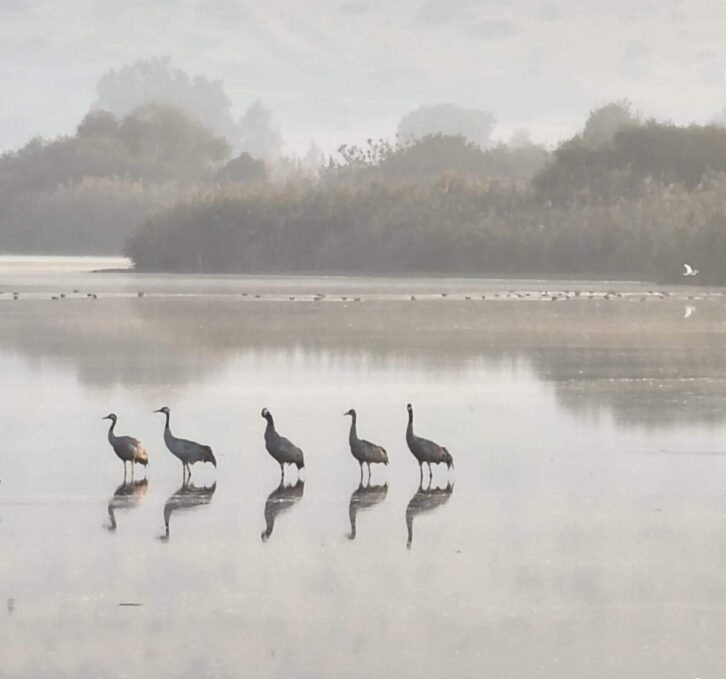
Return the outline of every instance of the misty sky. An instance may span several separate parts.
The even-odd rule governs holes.
[[[0,149],[14,148],[36,134],[48,137],[71,131],[95,99],[95,83],[104,71],[143,58],[169,55],[174,66],[222,80],[238,115],[256,98],[271,107],[286,139],[286,151],[302,151],[312,139],[327,149],[370,136],[391,136],[401,115],[422,104],[446,101],[491,110],[499,122],[495,135],[505,138],[517,127],[529,127],[534,139],[550,143],[575,131],[591,108],[614,98],[630,98],[638,111],[679,122],[708,121],[726,105],[726,3],[710,0],[507,0],[268,0],[258,3],[223,0],[0,0]]]

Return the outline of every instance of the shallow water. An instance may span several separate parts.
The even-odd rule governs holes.
[[[99,262],[49,267],[47,261],[23,269],[0,262],[0,439],[0,655],[2,676],[357,677],[383,676],[522,677],[708,677],[723,676],[726,536],[726,306],[719,290],[653,290],[636,284],[395,279],[184,277],[86,273]],[[431,490],[419,489],[419,471],[404,442],[406,401],[414,403],[416,431],[449,447],[457,465],[450,475],[437,468]],[[279,430],[306,451],[305,483],[278,489],[279,469],[264,451],[261,407],[270,407]],[[163,417],[150,411],[170,405],[174,432],[213,446],[219,469],[195,467],[192,487],[182,487],[181,465],[163,448]],[[372,488],[359,488],[359,471],[347,448],[348,419],[341,414],[353,406],[359,412],[359,433],[387,447],[392,464],[373,472]],[[151,452],[150,470],[124,486],[122,466],[107,444],[105,414],[119,414],[118,431],[139,437]]]

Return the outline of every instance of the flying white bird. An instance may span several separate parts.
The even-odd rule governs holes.
[[[687,305],[684,309],[684,319],[688,319],[694,312],[697,308],[691,305]]]
[[[695,269],[688,264],[684,264],[684,271],[683,276],[696,276],[699,272],[699,270]]]

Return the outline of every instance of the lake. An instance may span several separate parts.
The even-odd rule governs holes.
[[[2,677],[418,677],[687,678],[724,676],[723,639],[726,590],[726,302],[721,289],[662,288],[636,283],[397,278],[180,276],[90,272],[97,268],[124,269],[124,260],[0,257],[0,642]],[[414,405],[416,432],[448,447],[456,469],[435,468],[432,483],[419,485],[419,468],[405,444],[406,402]],[[162,406],[170,406],[173,433],[211,445],[219,467],[195,465],[191,484],[183,485],[181,465],[164,447]],[[304,484],[292,468],[281,488],[279,468],[264,450],[262,408],[269,407],[279,431],[305,450]],[[349,407],[357,409],[359,434],[387,448],[391,465],[373,468],[371,485],[361,487],[359,470],[348,449]],[[133,435],[145,443],[151,463],[130,482],[106,440],[108,412],[118,413],[117,433]]]

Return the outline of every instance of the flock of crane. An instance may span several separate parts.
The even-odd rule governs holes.
[[[268,497],[265,506],[266,527],[261,536],[263,542],[270,538],[277,515],[301,499],[304,487],[299,471],[305,467],[303,450],[277,432],[272,415],[267,408],[262,408],[261,415],[267,422],[264,434],[265,447],[270,455],[280,466],[280,484]],[[407,548],[412,546],[414,517],[421,512],[428,511],[448,501],[453,489],[450,481],[445,488],[432,488],[432,464],[446,464],[448,469],[453,468],[453,458],[445,447],[416,435],[413,430],[413,407],[407,403],[408,419],[405,441],[420,467],[419,488],[406,508]],[[190,484],[192,466],[198,462],[211,463],[216,469],[216,459],[210,446],[174,436],[170,428],[170,409],[165,406],[154,411],[165,416],[164,439],[167,449],[183,464],[183,486],[168,500],[164,508],[165,533],[160,539],[168,540],[171,514],[174,510],[209,503],[217,486],[196,488]],[[349,434],[350,453],[360,466],[360,484],[351,497],[349,507],[350,539],[356,539],[356,512],[381,502],[387,494],[387,485],[371,485],[371,464],[388,464],[389,460],[385,448],[359,437],[357,431],[357,413],[353,408],[343,414],[352,418]],[[108,440],[117,457],[124,463],[124,483],[118,488],[108,506],[111,531],[116,529],[115,511],[136,501],[146,492],[147,480],[133,482],[134,464],[148,466],[149,456],[143,444],[134,437],[116,435],[117,414],[111,413],[103,418],[111,421],[108,433]],[[297,480],[293,486],[285,486],[285,465],[294,465],[298,472]],[[428,467],[428,487],[424,489],[424,464]],[[128,463],[131,469],[132,485],[126,483]],[[367,484],[364,485],[364,466],[368,472]]]
[[[170,409],[165,406],[153,412],[164,414],[165,418],[164,439],[167,448],[183,464],[183,479],[186,483],[191,477],[191,465],[201,462],[210,463],[216,468],[216,459],[210,446],[174,436],[170,428]],[[434,442],[416,435],[413,430],[413,409],[410,402],[407,406],[408,418],[406,441],[409,449],[418,462],[420,469],[420,480],[423,481],[424,465],[428,465],[429,479],[433,477],[432,464],[446,464],[449,470],[453,465],[453,458],[447,449]],[[277,432],[272,415],[266,407],[260,413],[267,423],[264,434],[265,445],[269,454],[280,466],[282,483],[285,475],[285,465],[294,465],[299,471],[304,468],[304,455],[302,450]],[[359,464],[362,482],[365,464],[370,482],[371,464],[388,464],[388,455],[384,447],[359,438],[357,431],[357,413],[353,408],[343,414],[351,417],[349,440],[351,454]],[[129,436],[119,436],[114,432],[118,417],[114,412],[103,418],[111,421],[108,433],[108,440],[117,457],[124,463],[124,477],[127,473],[127,463],[130,463],[132,479],[135,464],[148,465],[149,457],[144,445],[136,438]]]

